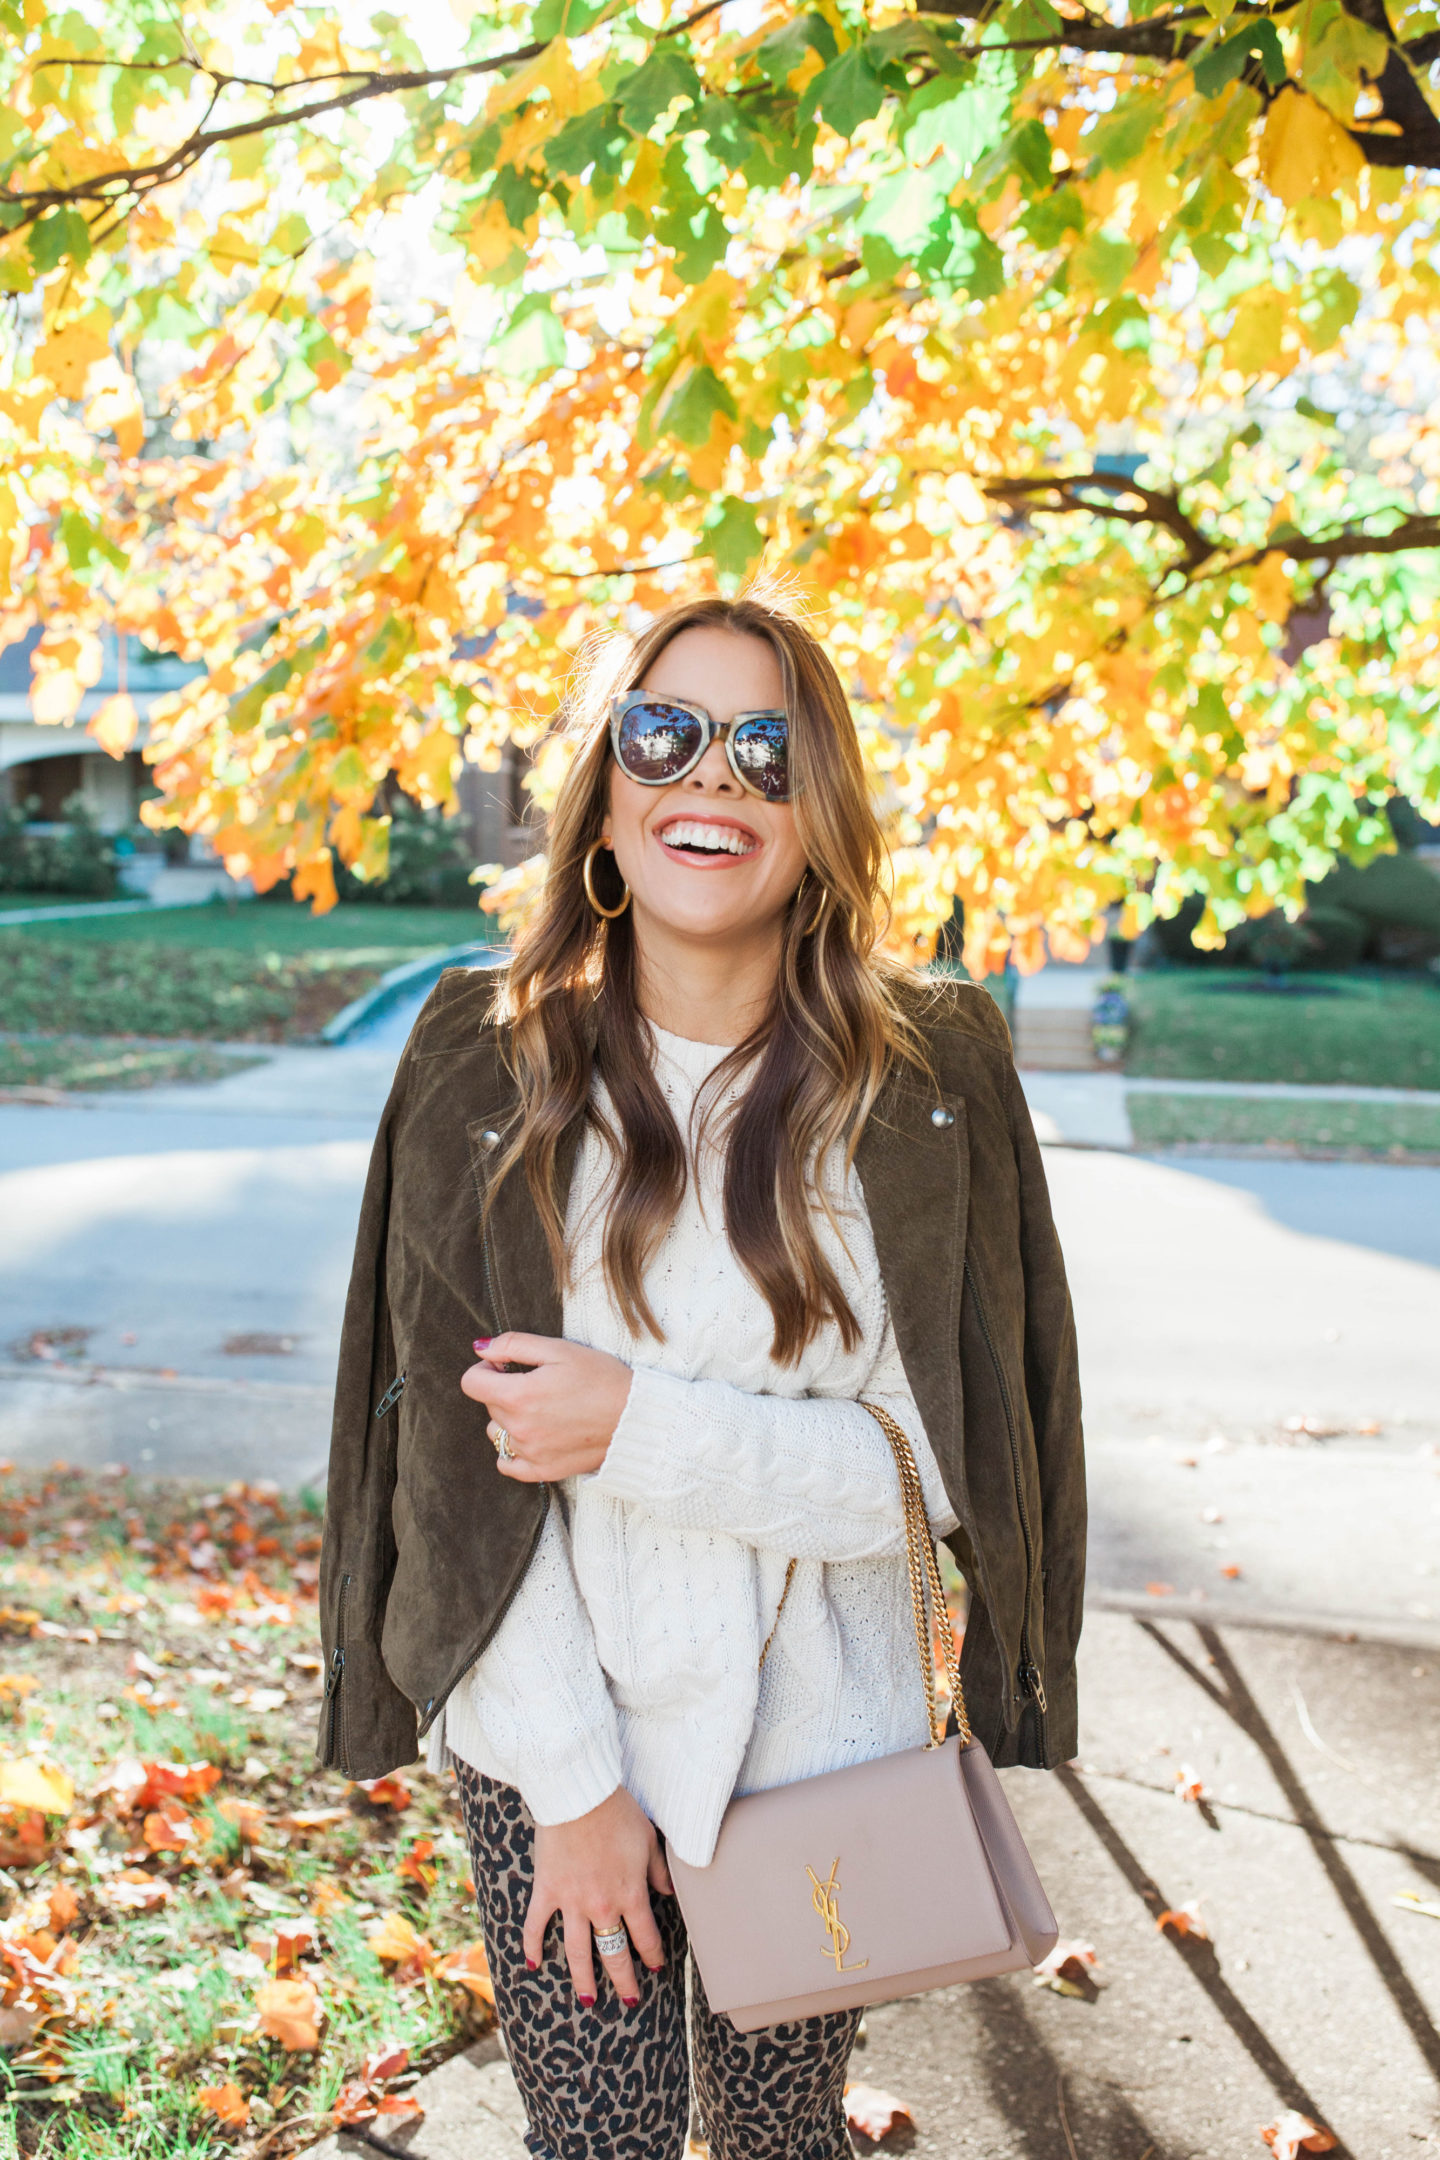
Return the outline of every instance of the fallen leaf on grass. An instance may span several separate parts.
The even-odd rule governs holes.
[[[314,1985],[308,1980],[278,1979],[266,1983],[257,1990],[258,2029],[263,2037],[274,2039],[288,2052],[301,2052],[315,2049],[319,2046],[320,1998]]]
[[[141,1868],[126,1868],[105,1885],[105,1896],[113,1908],[120,1911],[149,1911],[168,1902],[173,1894],[171,1886],[162,1879],[152,1876]]]
[[[1260,2134],[1264,2142],[1271,2147],[1275,2160],[1296,2160],[1301,2152],[1321,2153],[1333,2149],[1336,2142],[1332,2132],[1295,2110],[1287,2110],[1275,2123],[1261,2130]]]
[[[435,1962],[435,1954],[428,1940],[419,1934],[410,1920],[403,1913],[392,1913],[385,1916],[367,1932],[366,1943],[378,1959],[394,1967],[393,1977],[401,1982],[417,1978]]]
[[[1440,1920],[1440,1900],[1425,1897],[1419,1891],[1407,1890],[1396,1894],[1392,1898],[1391,1903],[1400,1908]]]
[[[0,1708],[15,1708],[37,1687],[38,1681],[33,1675],[0,1673]]]
[[[1169,1930],[1179,1937],[1192,1936],[1201,1941],[1207,1941],[1211,1939],[1200,1917],[1198,1900],[1193,1900],[1178,1908],[1167,1908],[1158,1915],[1155,1923],[1157,1930]]]
[[[410,1805],[412,1796],[409,1788],[399,1776],[387,1775],[376,1779],[355,1781],[349,1788],[352,1794],[359,1794],[372,1807],[389,1807],[399,1812]]]
[[[391,2121],[422,2119],[424,2110],[412,2094],[397,2095],[385,2093],[382,2088],[409,2068],[409,2050],[399,2043],[389,2041],[373,2052],[363,2062],[358,2078],[342,2087],[334,2103],[333,2118],[337,2127],[358,2126],[382,2116]]]
[[[442,1957],[436,1968],[437,1977],[451,1984],[464,1988],[472,1997],[494,2009],[495,1997],[484,1945],[477,1942]]]
[[[912,2111],[907,2104],[881,2089],[861,2083],[847,2085],[844,2095],[844,2104],[847,2121],[852,2129],[875,2142],[882,2141],[898,2123],[913,2121]]]
[[[323,1923],[333,1912],[344,1909],[354,1903],[350,1893],[339,1883],[332,1878],[322,1878],[313,1885],[311,1892],[311,1905],[316,1918]]]
[[[1067,1997],[1083,1999],[1093,1997],[1095,1985],[1091,1972],[1099,1960],[1093,1944],[1078,1940],[1070,1941],[1060,1940],[1035,1969],[1034,1977],[1035,1983]]]
[[[302,1833],[326,1829],[349,1819],[350,1811],[343,1807],[322,1807],[296,1810],[278,1817],[278,1826],[283,1829]]]
[[[145,1844],[153,1853],[181,1853],[197,1842],[199,1837],[198,1827],[182,1803],[170,1799],[163,1807],[145,1814],[142,1827],[142,1836]]]
[[[218,1814],[237,1829],[242,1843],[255,1844],[263,1838],[267,1826],[264,1810],[256,1803],[227,1797],[218,1803]]]
[[[73,1781],[65,1771],[36,1756],[26,1756],[0,1766],[0,1804],[40,1811],[45,1814],[68,1815],[73,1807],[75,1792]]]
[[[416,1841],[397,1864],[397,1874],[413,1881],[422,1889],[429,1889],[437,1881],[439,1870],[433,1859],[435,1845],[432,1839],[424,1838]]]
[[[249,2122],[249,2106],[237,2085],[228,2083],[218,2086],[200,2088],[196,2095],[197,2105],[214,2116],[223,2127],[244,2128]]]
[[[57,1935],[63,1934],[73,1923],[79,1914],[80,1906],[76,1893],[68,1883],[60,1882],[51,1889],[49,1901],[49,1919],[51,1931]]]

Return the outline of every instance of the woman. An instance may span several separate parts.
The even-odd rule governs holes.
[[[493,1005],[486,976],[447,973],[412,1033],[378,1137],[363,1209],[340,1366],[322,1583],[328,1674],[320,1760],[366,1778],[413,1760],[419,1738],[457,1770],[501,2024],[529,2120],[528,2150],[549,2160],[668,2160],[684,2151],[692,2086],[714,2160],[827,2160],[850,2151],[841,2098],[858,2012],[739,2035],[693,1978],[687,2062],[684,1927],[669,1888],[664,1844],[704,1866],[728,1799],[924,1741],[895,1466],[864,1399],[886,1406],[912,1440],[934,1529],[948,1539],[972,1591],[962,1670],[973,1724],[996,1761],[1051,1767],[1072,1755],[1085,1526],[1079,1399],[1070,1308],[1036,1147],[996,1005],[974,987],[925,983],[880,961],[874,948],[884,853],[844,692],[821,648],[796,620],[754,598],[684,604],[656,620],[576,704],[576,753],[552,818],[546,886]]]

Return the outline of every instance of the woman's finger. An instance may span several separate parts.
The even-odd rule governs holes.
[[[650,1886],[662,1895],[674,1896],[673,1881],[670,1874],[664,1850],[657,1840],[651,1854],[647,1872]]]
[[[515,1482],[544,1484],[554,1481],[554,1472],[518,1456],[508,1458],[497,1455],[494,1467],[500,1475]]]
[[[495,1365],[518,1364],[532,1367],[552,1362],[570,1346],[562,1339],[511,1331],[490,1339],[486,1345],[484,1356]],[[507,1375],[511,1378],[523,1378],[525,1375]]]
[[[626,1908],[625,1918],[634,1952],[648,1970],[659,1971],[665,1962],[663,1942],[648,1897],[642,1888],[637,1900]]]
[[[606,1976],[626,2006],[631,2007],[638,2003],[640,1989],[628,1943],[626,1948],[613,1954],[601,1956],[601,1963]],[[596,1934],[606,1933],[621,1923],[598,1918],[594,1925]]]
[[[517,1384],[527,1380],[529,1375],[499,1373],[484,1363],[476,1363],[464,1370],[460,1383],[462,1392],[503,1415],[505,1408],[514,1406],[524,1398],[516,1393]]]
[[[592,1930],[588,1919],[581,1911],[568,1909],[563,1914],[564,1943],[567,1962],[577,1997],[583,2007],[591,2007],[596,2002],[597,1990],[592,1951]]]
[[[551,1916],[556,1909],[553,1900],[547,1902],[538,1885],[532,1889],[522,1935],[522,1948],[528,1966],[534,1970],[543,1963],[545,1938]]]

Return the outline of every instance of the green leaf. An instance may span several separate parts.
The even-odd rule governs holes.
[[[1215,48],[1196,59],[1193,71],[1197,89],[1207,98],[1215,98],[1242,73],[1253,52],[1259,56],[1267,85],[1274,90],[1286,80],[1287,69],[1278,34],[1272,22],[1263,18],[1249,24]]]
[[[256,725],[268,700],[287,685],[295,671],[289,658],[282,658],[271,665],[248,689],[231,700],[229,714],[229,724],[232,732],[244,732]]]
[[[992,149],[1005,133],[1012,95],[1005,87],[979,84],[959,89],[944,80],[926,86],[924,91],[908,102],[905,152],[916,164],[923,164],[940,150],[959,172]]]
[[[551,294],[534,292],[522,299],[504,333],[489,347],[488,362],[498,372],[513,379],[526,380],[562,365],[565,357],[564,327],[555,311]]]
[[[766,538],[752,506],[741,498],[726,495],[705,519],[704,530],[709,552],[720,574],[726,578],[741,579],[763,550]]]
[[[822,70],[808,87],[803,102],[806,112],[818,115],[840,135],[851,137],[859,126],[880,112],[886,91],[868,64],[866,44],[858,43]]]
[[[1360,292],[1352,280],[1341,270],[1328,266],[1312,274],[1306,281],[1304,298],[1298,310],[1301,321],[1305,324],[1311,349],[1319,352],[1334,344],[1340,333],[1354,318],[1360,302]]]
[[[1338,413],[1320,407],[1307,397],[1300,396],[1295,399],[1295,410],[1302,417],[1329,427],[1334,426],[1338,423]]]
[[[574,37],[580,35],[605,12],[610,0],[540,0],[531,21],[530,36],[534,42],[547,42],[558,36]]]
[[[85,219],[79,211],[69,207],[61,207],[51,211],[33,227],[27,241],[28,251],[37,272],[43,275],[53,271],[66,258],[82,265],[91,253],[90,231]]]
[[[747,123],[740,107],[728,99],[709,96],[701,105],[696,116],[697,125],[703,132],[709,152],[728,171],[733,172],[745,163],[756,147],[757,139],[755,132]]]
[[[933,236],[931,231],[948,207],[946,199],[952,181],[948,167],[942,164],[900,172],[877,187],[855,227],[861,234],[872,233],[886,240],[901,259],[912,258],[922,253]]]
[[[789,76],[804,62],[807,52],[814,50],[826,64],[834,59],[839,49],[831,26],[817,13],[807,12],[764,40],[755,53],[756,63],[770,81],[782,87],[788,84]]]
[[[675,249],[677,273],[688,283],[700,283],[724,257],[730,237],[724,218],[712,203],[692,200],[655,219],[654,234],[663,246]]]
[[[702,97],[698,73],[690,62],[677,52],[657,52],[617,86],[615,96],[625,123],[636,135],[644,135],[678,98],[698,106]]]
[[[920,267],[930,276],[958,287],[974,299],[992,298],[1005,288],[1004,259],[1000,248],[981,228],[973,208],[967,204],[951,210],[943,238],[945,251],[943,261],[933,261],[929,252],[921,258]]]
[[[611,174],[619,169],[628,140],[615,105],[605,104],[569,118],[544,146],[545,167],[549,175],[578,177],[593,165],[597,173]]]
[[[679,388],[667,401],[659,417],[659,425],[663,431],[694,447],[700,447],[708,442],[713,420],[717,413],[733,420],[738,416],[736,404],[726,385],[708,365],[700,365],[690,371]]]
[[[544,182],[540,175],[506,164],[496,168],[493,185],[493,193],[503,207],[512,231],[519,234],[536,210],[544,191]]]

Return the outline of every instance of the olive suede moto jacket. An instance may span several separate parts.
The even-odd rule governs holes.
[[[491,974],[447,971],[420,1016],[400,1063],[370,1161],[344,1323],[331,1450],[320,1589],[327,1680],[317,1749],[321,1763],[367,1779],[408,1763],[453,1688],[492,1639],[534,1553],[548,1504],[547,1489],[498,1477],[483,1408],[459,1390],[475,1338],[513,1329],[560,1336],[563,1294],[522,1172],[507,1176],[482,1223],[490,1175],[517,1101],[499,1027],[489,1020]],[[1040,1157],[999,1009],[982,989],[950,982],[916,983],[912,994],[935,1080],[897,1067],[864,1129],[856,1158],[901,1358],[959,1525],[949,1541],[972,1594],[961,1669],[973,1728],[997,1763],[1054,1767],[1076,1753],[1075,1655],[1082,1614],[1086,1513],[1077,1357],[1070,1303]],[[582,1131],[578,1118],[561,1161],[568,1184]]]

